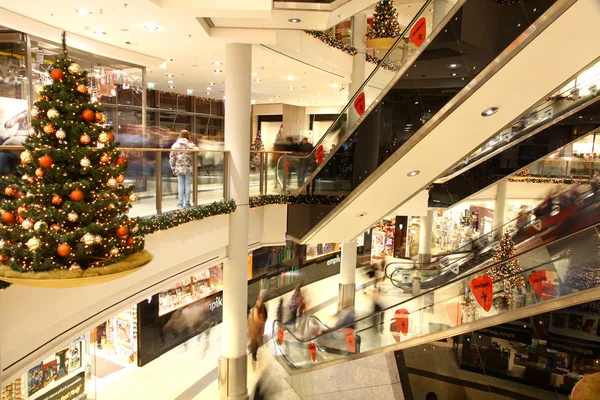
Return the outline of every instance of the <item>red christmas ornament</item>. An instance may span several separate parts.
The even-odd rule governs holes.
[[[116,179],[119,184],[122,184],[123,183],[125,179],[124,175],[120,174],[116,176]]]
[[[83,200],[84,196],[84,194],[81,190],[77,189],[73,190],[70,195],[71,200],[75,201],[79,201]]]
[[[35,179],[32,177],[28,177],[27,181],[28,181],[29,184],[33,185],[35,183]]]
[[[82,118],[83,116],[84,121],[89,122],[93,122],[95,119],[95,113],[89,109],[85,109],[82,113]]]
[[[64,77],[64,72],[60,69],[56,68],[52,70],[50,74],[53,80],[57,81],[61,81]]]
[[[71,252],[71,246],[66,243],[62,243],[64,244],[59,245],[57,249],[57,252],[59,256],[64,257],[68,256]]]
[[[100,161],[102,164],[106,164],[106,163],[110,162],[110,156],[107,154],[103,154],[100,159]]]
[[[125,166],[127,163],[127,159],[121,156],[119,156],[115,162],[117,166]]]
[[[4,255],[0,255],[0,262],[4,262],[8,261],[8,258]]]
[[[22,224],[25,220],[26,219],[22,216],[17,216],[16,219],[16,221],[18,224]]]
[[[129,231],[127,227],[125,226],[119,226],[116,231],[117,235],[123,238],[127,236]]]
[[[114,134],[112,132],[108,132],[109,141],[112,143],[113,141],[114,143],[115,138]]]
[[[4,211],[2,215],[2,221],[6,223],[7,224],[11,224],[15,222],[15,216],[12,212],[6,211]]]
[[[40,178],[44,176],[44,172],[42,168],[37,168],[35,171],[35,173],[36,177]]]
[[[102,112],[96,112],[95,115],[95,122],[98,123],[102,121],[103,117],[103,116]]]
[[[53,165],[53,161],[51,157],[47,155],[45,155],[39,158],[39,163],[42,168],[48,168],[52,166]]]
[[[5,193],[7,196],[11,196],[11,197],[16,195],[17,191],[15,187],[11,186],[7,186],[5,189]]]
[[[124,195],[122,197],[122,201],[128,201],[128,196]]]
[[[57,224],[52,224],[50,227],[50,229],[55,230],[53,231],[57,232],[61,230],[61,227]]]
[[[62,197],[59,195],[58,194],[54,194],[52,197],[51,201],[53,205],[60,205],[62,202]]]
[[[130,237],[128,238],[127,238],[126,242],[126,246],[130,247],[134,245],[134,238]]]
[[[44,125],[43,130],[46,134],[50,134],[54,133],[55,130],[52,124],[48,123],[49,124]]]

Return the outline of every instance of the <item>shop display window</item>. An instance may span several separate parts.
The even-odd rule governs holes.
[[[309,244],[306,247],[306,261],[313,259],[333,253],[341,250],[341,247],[339,243],[324,243],[320,244],[315,244],[317,245]]]
[[[201,271],[184,280],[177,283],[168,289],[158,294],[159,300],[159,316],[164,315],[216,293],[222,291],[222,282],[223,268],[221,263],[219,265],[212,267],[207,270]]]
[[[371,253],[372,257],[379,257],[394,256],[394,242],[395,222],[395,218],[390,219],[385,219],[372,228],[372,242]]]

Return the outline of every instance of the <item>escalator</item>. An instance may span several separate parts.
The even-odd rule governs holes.
[[[339,206],[290,206],[288,214],[288,236],[302,243],[350,239],[387,212],[408,200],[442,173],[447,166],[455,163],[490,138],[491,133],[481,129],[465,140],[457,133],[453,144],[458,147],[440,156],[442,146],[408,157],[412,151],[425,145],[436,131],[479,90],[514,57],[523,55],[525,49],[565,14],[584,3],[560,3],[534,0],[502,7],[498,3],[467,0],[456,5],[432,32],[428,46],[414,53],[386,85],[379,85],[374,97],[368,90],[381,70],[381,66],[369,77],[321,139],[315,144],[312,152],[305,156],[290,156],[280,159],[277,166],[277,179],[294,193],[307,192],[312,194],[343,195],[347,197]],[[572,72],[555,81],[518,112],[527,109],[568,80],[596,57],[590,60]],[[427,154],[435,155],[438,171],[415,163],[413,157],[427,160]],[[403,190],[391,190],[391,174],[386,184],[377,181],[391,173]],[[359,116],[353,104],[360,110],[362,99],[366,99],[366,112]],[[404,172],[396,176],[396,169],[401,167]],[[336,226],[329,227],[334,219]],[[381,196],[375,199],[375,191]]]
[[[453,280],[441,286],[372,314],[330,327],[314,316],[308,318],[303,332],[290,330],[288,326],[276,320],[273,325],[273,339],[281,362],[291,374],[302,373],[383,352],[404,349],[463,334],[571,306],[600,299],[600,250],[599,224],[575,232],[546,244],[531,249],[510,259],[490,265],[484,268]]]

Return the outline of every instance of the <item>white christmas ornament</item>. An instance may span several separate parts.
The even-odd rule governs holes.
[[[33,237],[34,238],[30,238],[26,243],[26,246],[31,250],[33,251],[39,249],[40,245],[41,247],[41,242],[39,238]]]
[[[21,225],[23,229],[27,230],[31,230],[33,228],[33,224],[31,220],[27,219],[25,219],[22,223]]]
[[[59,129],[56,133],[56,137],[60,140],[62,140],[66,138],[66,133],[63,129]]]
[[[95,242],[95,237],[93,234],[89,233],[85,233],[82,238],[81,240],[82,240],[84,244],[89,246],[94,244]]]
[[[20,158],[23,163],[27,164],[31,162],[32,160],[32,155],[30,151],[26,150],[20,154]]]
[[[91,163],[89,159],[86,157],[85,157],[80,160],[80,165],[85,168],[86,168],[90,167]]]
[[[35,118],[36,117],[39,115],[39,111],[37,107],[33,107],[31,110],[31,116]]]
[[[70,212],[67,216],[69,221],[72,222],[76,222],[78,219],[78,214],[74,212]]]
[[[110,255],[114,257],[118,256],[119,254],[119,249],[115,247],[113,247],[110,251]]]
[[[57,109],[51,108],[53,109],[48,110],[47,115],[49,119],[54,119],[59,118],[60,114]]]
[[[112,178],[109,178],[107,182],[108,186],[113,187],[114,187],[118,184],[117,183],[116,179]]]

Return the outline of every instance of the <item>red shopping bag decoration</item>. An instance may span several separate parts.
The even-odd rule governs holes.
[[[410,39],[418,48],[426,39],[426,18],[422,16],[416,23],[413,27],[410,32]]]
[[[280,345],[283,343],[284,337],[284,332],[282,328],[280,326],[278,329],[278,341]]]
[[[534,289],[537,294],[544,300],[548,300],[554,298],[554,294],[555,290],[554,282],[555,276],[553,271],[545,270],[541,270],[533,273],[529,276],[529,280],[531,285]]]
[[[405,337],[408,333],[409,325],[409,321],[408,317],[409,313],[406,309],[400,309],[395,311],[394,317],[400,332],[402,332]]]
[[[323,145],[319,145],[316,150],[316,154],[315,155],[317,163],[320,164],[323,162],[324,158],[324,154]]]
[[[353,329],[351,328],[347,328],[344,332],[344,337],[349,348],[352,353],[356,352],[355,351],[355,334]]]
[[[488,276],[481,276],[474,279],[470,282],[470,287],[473,294],[475,298],[480,305],[486,312],[490,310],[492,305],[493,289],[493,283],[492,279]]]
[[[461,324],[462,320],[462,311],[461,304],[457,302],[453,302],[446,305],[446,312],[449,318],[451,325],[456,326]]]
[[[315,343],[312,343],[312,342],[308,344],[308,346],[310,357],[314,363],[316,360],[316,347]]]
[[[397,321],[396,323],[395,321],[390,324],[390,331],[392,334],[392,336],[396,342],[397,343],[399,343],[401,338],[400,331],[399,332]]]
[[[364,92],[361,92],[357,97],[354,102],[354,108],[361,117],[364,113],[366,108],[366,103],[365,96]]]

